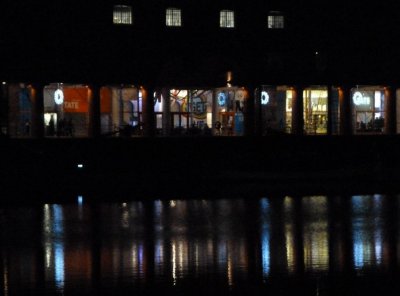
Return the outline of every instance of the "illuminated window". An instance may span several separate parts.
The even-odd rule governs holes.
[[[283,29],[284,27],[284,16],[280,13],[282,12],[275,11],[271,11],[268,16],[268,28],[271,29]]]
[[[223,10],[221,11],[220,12],[220,27],[223,28],[233,28],[235,27],[234,16],[234,11],[228,10]]]
[[[131,6],[119,5],[115,5],[113,11],[113,23],[116,24],[128,24],[128,25],[132,24],[132,10]]]
[[[178,27],[182,26],[181,14],[181,10],[180,9],[172,8],[168,8],[166,11],[166,26],[169,26]]]

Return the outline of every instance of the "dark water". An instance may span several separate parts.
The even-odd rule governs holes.
[[[82,196],[70,203],[0,207],[0,295],[199,295],[400,295],[400,197],[395,195],[350,196],[267,197],[258,199],[170,200],[128,201],[124,203],[88,202]]]

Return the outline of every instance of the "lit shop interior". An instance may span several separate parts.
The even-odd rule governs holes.
[[[352,117],[353,121],[354,132],[358,134],[367,133],[382,133],[384,128],[384,111],[385,103],[384,90],[382,89],[371,87],[366,87],[358,88],[352,88],[353,112]]]
[[[202,134],[218,136],[244,136],[244,124],[250,96],[246,88],[231,86],[216,89],[164,89],[156,90],[153,95],[154,117],[156,135],[168,136]],[[48,137],[61,136],[88,137],[91,90],[87,85],[52,83],[43,88],[44,135]],[[128,130],[124,135],[133,136],[143,135],[144,115],[143,117],[142,94],[140,87],[129,85],[104,86],[99,89],[100,103],[100,129],[102,135],[121,136],[121,131]],[[274,133],[292,133],[293,109],[293,98],[296,91],[290,86],[273,86],[263,85],[256,89],[254,107],[257,125],[263,135]],[[305,135],[321,135],[328,134],[328,123],[332,134],[339,134],[339,122],[340,114],[338,89],[332,88],[328,105],[328,86],[311,86],[303,90],[302,98],[303,130]],[[350,95],[353,134],[380,133],[384,132],[385,94],[383,87],[365,86],[352,87]],[[29,86],[22,84],[9,85],[8,95],[9,99],[9,136],[14,137],[30,137],[29,124],[32,119],[33,105]]]
[[[291,87],[283,86],[276,87],[268,86],[261,86],[258,96],[260,97],[259,104],[259,108],[261,115],[261,124],[262,134],[267,134],[273,132],[278,132],[291,133],[293,107],[292,109],[293,90]],[[311,88],[308,88],[303,91],[303,110],[304,132],[306,134],[327,134],[328,108],[328,91],[326,87],[315,87]],[[336,101],[336,106],[338,106],[337,100],[337,95],[332,97],[333,101]]]

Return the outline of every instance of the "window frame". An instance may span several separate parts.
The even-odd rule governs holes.
[[[235,27],[235,11],[230,9],[222,9],[224,10],[220,10],[219,19],[219,23],[220,23],[219,27],[225,29],[234,29]]]
[[[274,30],[277,29],[285,29],[285,17],[283,13],[279,11],[270,11],[268,14],[267,21],[267,25],[268,29]]]
[[[174,7],[167,7],[165,11],[165,18],[166,16],[165,23],[166,27],[182,27],[182,9]]]
[[[119,4],[120,5],[114,5],[113,8],[113,24],[116,25],[132,25],[133,21],[132,6]]]

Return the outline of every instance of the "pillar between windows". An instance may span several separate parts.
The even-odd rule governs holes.
[[[169,88],[162,88],[161,91],[162,101],[163,99],[162,105],[162,109],[163,113],[162,117],[163,131],[163,135],[168,137],[171,133],[171,109],[170,96],[170,92]]]
[[[256,94],[255,96],[256,91],[255,87],[251,86],[245,88],[246,96],[245,94],[244,115],[244,135],[247,136],[251,136],[255,135],[255,102]]]
[[[219,135],[219,131],[218,133],[216,128],[215,128],[217,120],[218,120],[218,116],[217,101],[218,91],[215,89],[213,89],[212,94],[212,135]]]
[[[384,133],[388,135],[391,135],[396,134],[397,116],[396,108],[397,94],[396,96],[397,88],[394,86],[386,86],[384,89],[385,106],[384,125]]]
[[[100,122],[100,88],[102,88],[98,85],[93,84],[88,86],[88,136],[94,138],[99,137],[101,128],[100,127],[101,123]]]
[[[154,102],[154,88],[150,86],[143,86],[141,88],[142,96],[142,100],[143,122],[143,131],[145,136],[150,136],[150,137],[155,135],[155,123]]]
[[[262,88],[260,87],[255,90],[255,101],[254,112],[255,114],[254,119],[254,123],[255,129],[254,131],[256,136],[261,136],[263,133],[263,128],[262,130],[263,125],[262,120],[262,115],[261,96]]]
[[[43,93],[45,85],[44,83],[34,83],[29,85],[29,93],[32,105],[31,124],[31,136],[34,138],[44,138],[44,97]]]
[[[352,130],[352,113],[351,108],[352,110],[351,93],[351,87],[347,85],[343,85],[338,87],[339,103],[340,117],[339,115],[340,131],[340,135],[351,135],[353,131]]]
[[[303,100],[303,95],[304,87],[299,85],[292,87],[292,134],[298,135],[302,135],[304,133],[304,129]]]
[[[332,135],[334,130],[333,125],[334,112],[333,103],[333,89],[332,85],[328,85],[327,88],[327,107],[328,111],[327,116],[328,116],[327,121],[327,135]]]
[[[9,132],[9,123],[8,125],[9,119],[9,96],[8,85],[6,82],[2,82],[0,90],[0,135],[3,136],[8,136]]]

